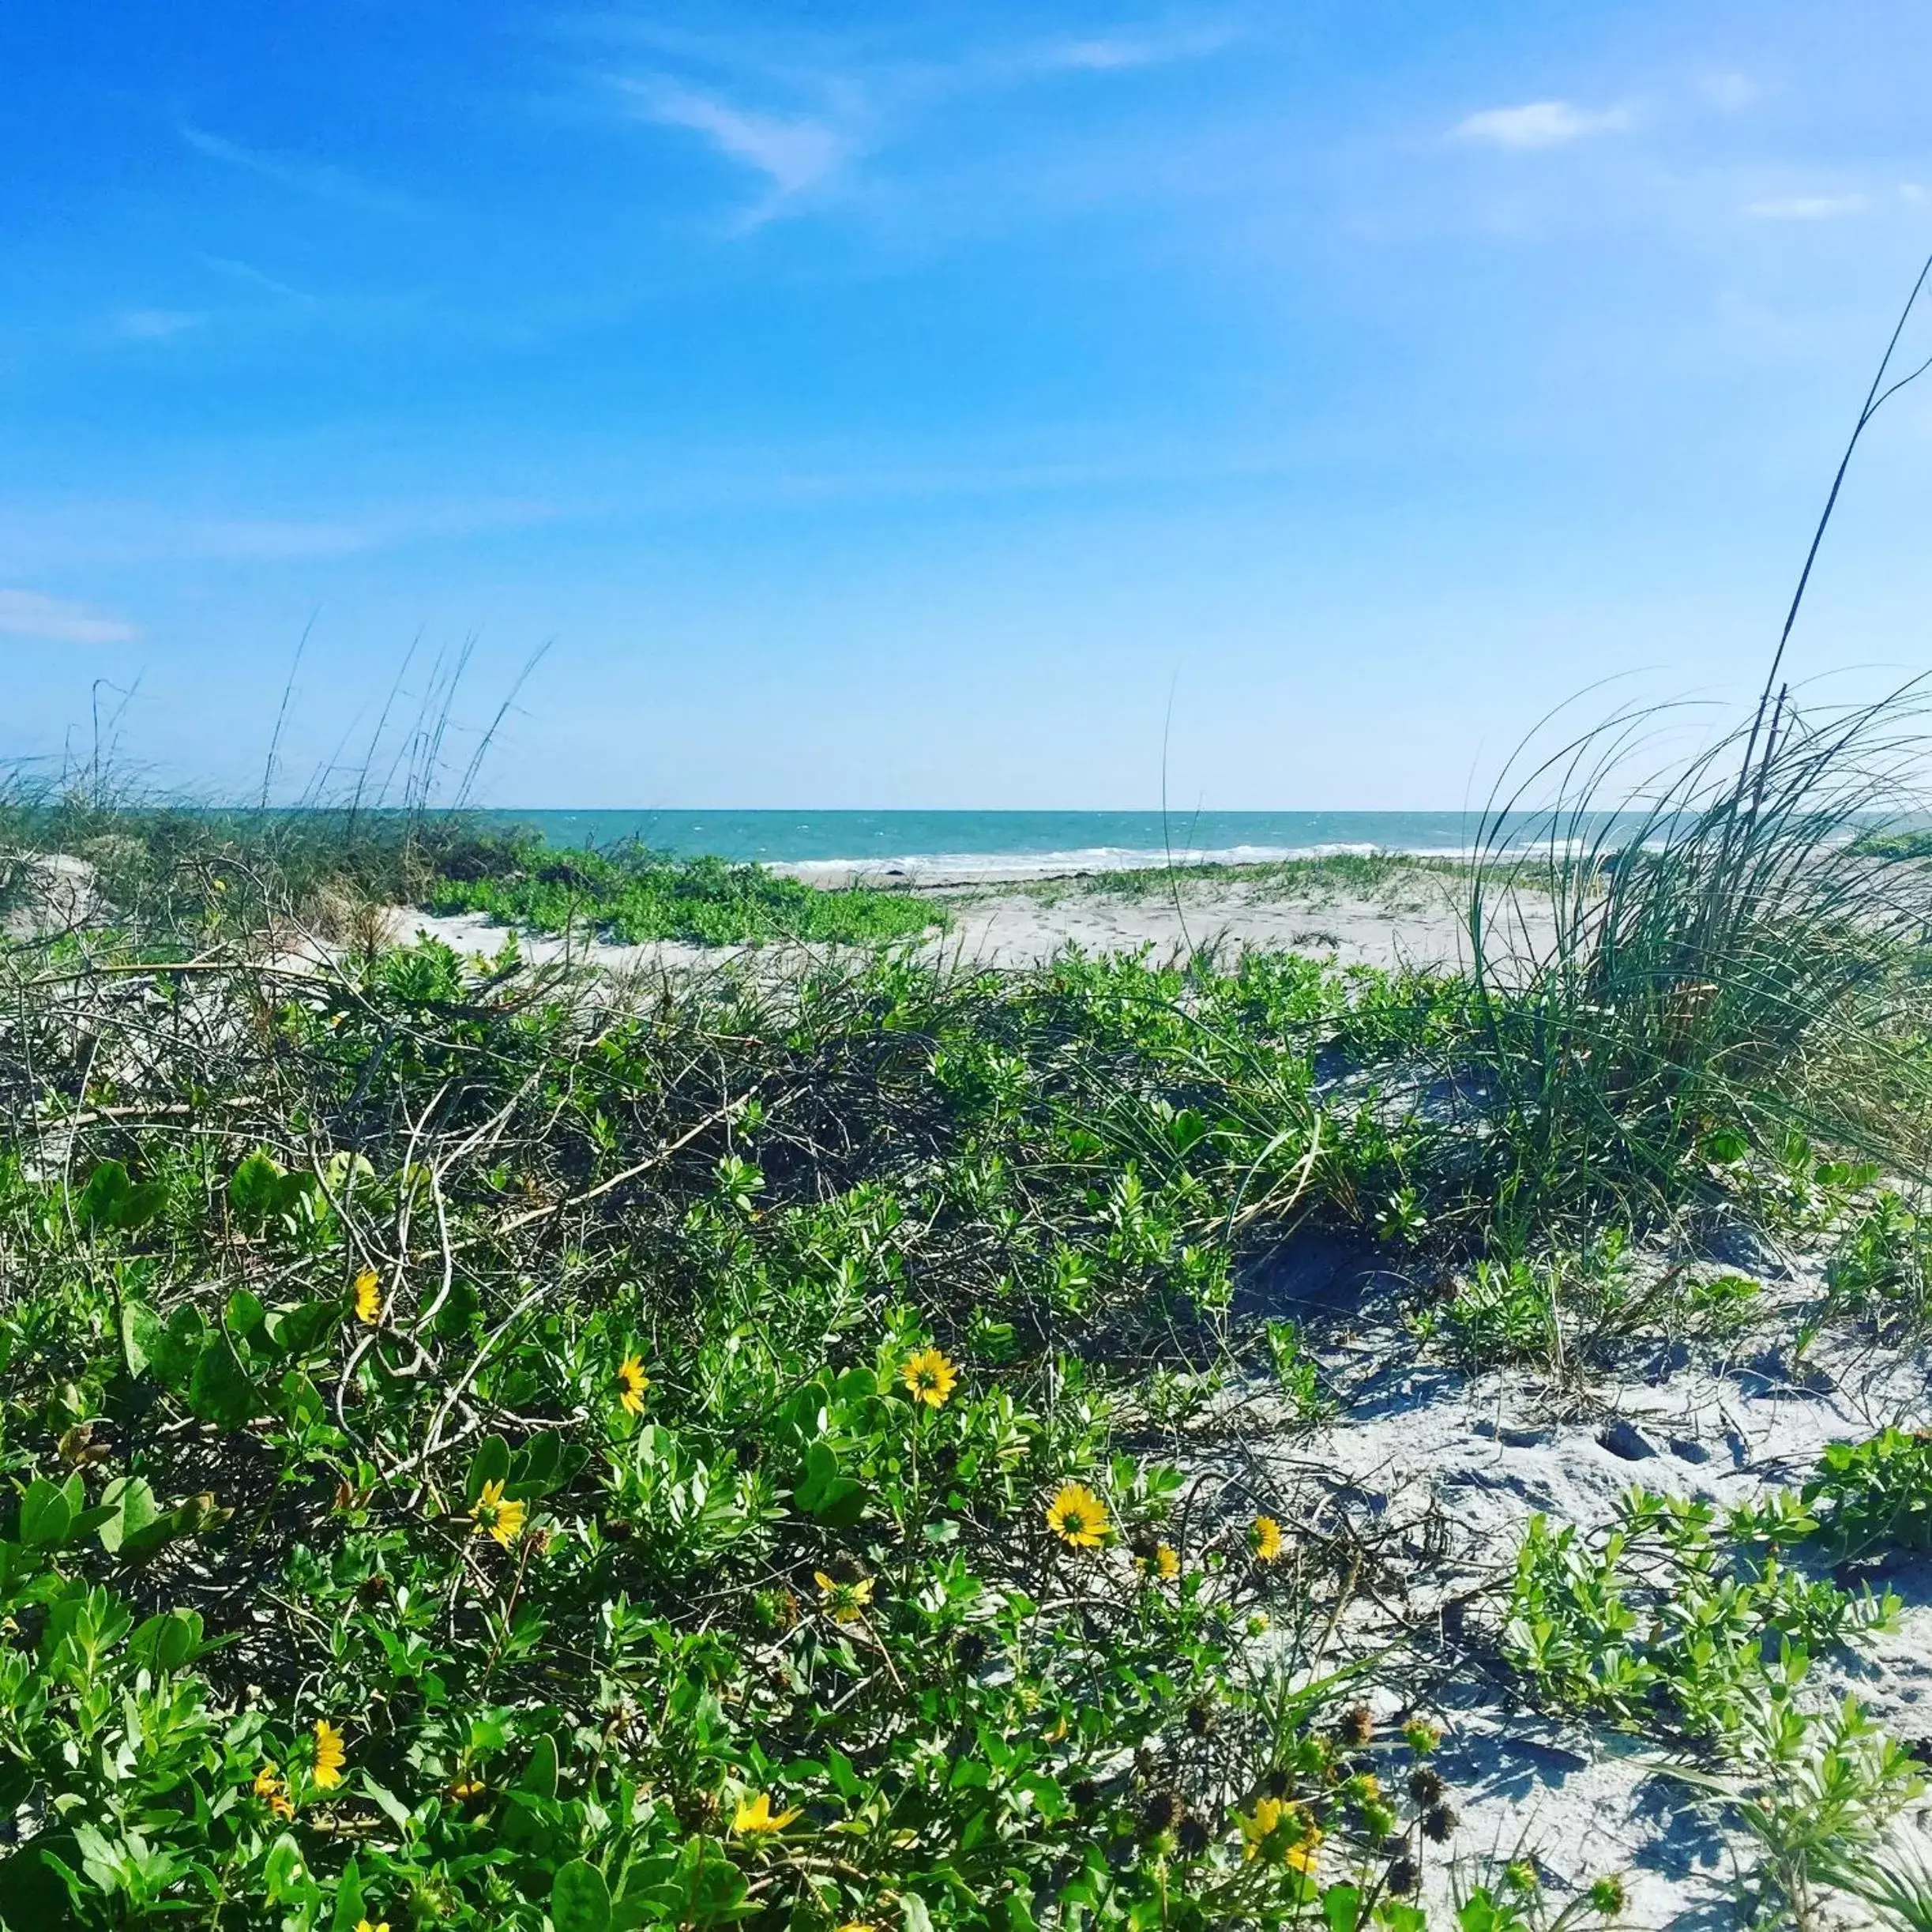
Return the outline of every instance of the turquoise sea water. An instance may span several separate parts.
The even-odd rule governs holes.
[[[685,855],[708,854],[810,870],[856,865],[915,872],[1051,871],[1163,863],[1171,853],[1176,860],[1244,862],[1374,849],[1447,854],[1465,851],[1479,836],[1479,814],[1464,812],[1202,812],[1196,814],[1092,811],[498,810],[488,817],[535,826],[552,845],[605,844],[634,838],[655,848]]]

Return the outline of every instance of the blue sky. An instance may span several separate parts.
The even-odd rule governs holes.
[[[14,2],[0,14],[0,754],[44,757],[86,742],[96,681],[130,756],[171,782],[235,792],[257,787],[289,663],[307,630],[282,757],[285,787],[362,749],[401,670],[405,716],[438,663],[472,645],[450,745],[457,764],[532,651],[551,647],[491,753],[485,795],[528,806],[1140,806],[1170,793],[1219,807],[1456,806],[1547,707],[1610,675],[1624,693],[1742,693],[1765,655],[1871,365],[1932,238],[1932,13],[1917,4],[1340,1],[1320,5],[530,5],[491,0]],[[1900,397],[1871,434],[1821,565],[1794,668],[1841,690],[1932,659],[1932,388]]]

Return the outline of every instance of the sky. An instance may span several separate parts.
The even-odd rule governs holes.
[[[522,0],[13,1],[0,17],[0,756],[55,772],[107,746],[124,770],[209,796],[310,795],[391,768],[416,716],[447,709],[446,791],[483,749],[476,796],[508,806],[1141,807],[1169,798],[1226,810],[1459,807],[1547,713],[1661,696],[1737,702],[1756,688],[1858,404],[1932,237],[1932,11],[1911,0],[1471,0],[1258,4],[522,4]],[[1864,690],[1932,663],[1932,377],[1867,430],[1793,643],[1793,675],[1827,696]],[[1932,309],[1901,353],[1932,355]]]

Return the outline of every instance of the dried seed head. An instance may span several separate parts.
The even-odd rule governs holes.
[[[1410,1794],[1417,1803],[1426,1806],[1435,1805],[1442,1797],[1445,1787],[1441,1775],[1431,1766],[1422,1765],[1412,1771],[1408,1781]]]
[[[1176,1848],[1182,1855],[1190,1858],[1198,1857],[1206,1851],[1212,1840],[1207,1825],[1197,1818],[1190,1816],[1181,1821],[1175,1834]]]
[[[1445,1844],[1460,1824],[1459,1814],[1447,1802],[1439,1802],[1431,1806],[1424,1814],[1421,1821],[1423,1832],[1431,1841],[1438,1844]]]
[[[1385,1885],[1389,1893],[1396,1896],[1405,1896],[1415,1892],[1419,1882],[1419,1872],[1414,1860],[1405,1855],[1392,1861],[1385,1873]]]
[[[1336,1726],[1337,1736],[1351,1746],[1359,1748],[1366,1745],[1373,1737],[1374,1727],[1373,1713],[1366,1705],[1359,1705],[1345,1713]]]
[[[1140,1822],[1140,1832],[1142,1838],[1152,1839],[1174,1829],[1182,1819],[1185,1810],[1182,1799],[1173,1791],[1163,1789],[1152,1793],[1144,1806]]]

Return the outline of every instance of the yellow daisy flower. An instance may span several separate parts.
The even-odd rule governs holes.
[[[1245,1859],[1264,1858],[1269,1862],[1283,1862],[1302,1873],[1312,1873],[1322,1834],[1300,1803],[1265,1796],[1257,1800],[1251,1812],[1237,1817],[1244,1841]]]
[[[365,1269],[356,1276],[353,1286],[355,1310],[357,1318],[366,1325],[374,1325],[382,1319],[383,1302],[378,1273],[374,1269]]]
[[[504,1498],[502,1480],[486,1483],[470,1513],[475,1526],[474,1534],[491,1535],[503,1547],[508,1549],[524,1526],[526,1507],[521,1501]]]
[[[958,1378],[955,1366],[938,1348],[929,1348],[911,1355],[902,1366],[901,1380],[915,1402],[923,1402],[934,1410],[942,1407],[948,1400]]]
[[[1062,1486],[1045,1511],[1048,1528],[1072,1548],[1096,1549],[1103,1543],[1110,1526],[1104,1504],[1085,1484],[1069,1481]]]
[[[285,1787],[273,1763],[265,1763],[256,1776],[253,1786],[254,1795],[268,1803],[273,1816],[283,1820],[292,1819],[295,1809],[286,1795]]]
[[[343,1735],[326,1719],[319,1719],[314,1727],[315,1748],[313,1780],[318,1789],[328,1790],[340,1786],[346,1755]]]
[[[777,1833],[801,1815],[796,1807],[773,1815],[769,1794],[761,1791],[749,1799],[740,1801],[736,1808],[732,1826],[733,1832],[747,1836]]]
[[[1272,1562],[1279,1559],[1285,1548],[1285,1540],[1279,1523],[1271,1517],[1257,1514],[1250,1532],[1250,1545],[1255,1559],[1262,1562]]]
[[[359,1920],[355,1932],[389,1932],[389,1923],[385,1921],[373,1926],[366,1918]]]
[[[848,1582],[838,1581],[823,1571],[816,1571],[814,1577],[821,1594],[821,1608],[836,1622],[847,1624],[855,1621],[872,1602],[874,1585],[871,1580],[863,1578]]]
[[[1156,1547],[1154,1565],[1156,1575],[1163,1581],[1173,1581],[1179,1577],[1181,1567],[1178,1554],[1171,1546],[1163,1543]]]
[[[645,1406],[644,1397],[650,1385],[650,1380],[644,1370],[639,1356],[633,1352],[627,1355],[618,1368],[616,1377],[621,1391],[619,1400],[622,1407],[632,1415],[641,1415]]]

